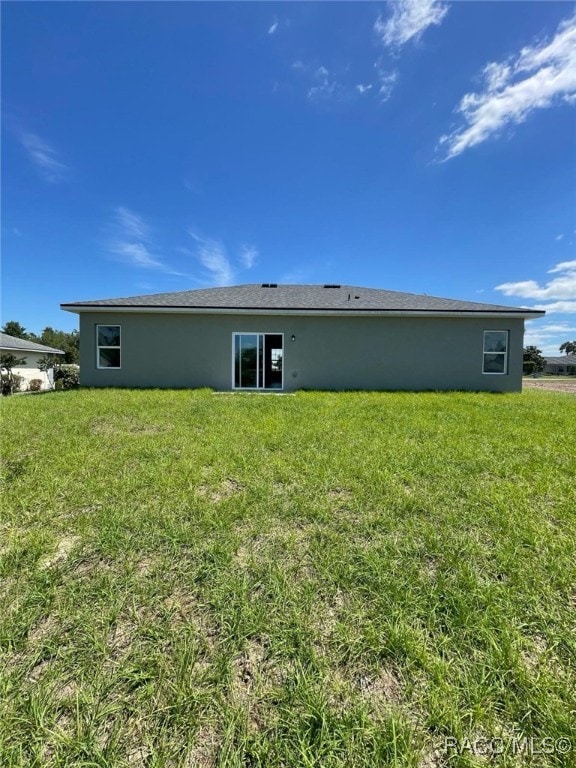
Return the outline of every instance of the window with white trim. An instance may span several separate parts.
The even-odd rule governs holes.
[[[483,358],[483,374],[489,374],[504,375],[508,373],[508,354],[509,332],[505,330],[484,330]]]
[[[97,345],[97,368],[101,369],[120,368],[121,332],[121,325],[96,325]]]

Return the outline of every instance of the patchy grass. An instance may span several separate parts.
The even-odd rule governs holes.
[[[3,481],[0,527],[0,762],[1,766],[319,766],[323,768],[485,766],[486,756],[445,751],[445,737],[471,740],[502,737],[509,751],[490,764],[509,766],[527,765],[529,745],[565,737],[576,743],[575,633],[576,399],[535,391],[519,395],[440,393],[301,393],[294,397],[214,397],[207,391],[107,391],[57,393],[2,401]],[[575,752],[535,755],[534,766],[574,766]],[[513,736],[528,738],[522,754],[514,754]]]

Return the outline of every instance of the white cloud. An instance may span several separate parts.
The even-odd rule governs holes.
[[[141,216],[125,207],[121,206],[116,209],[115,215],[115,219],[118,226],[122,231],[124,236],[143,240],[147,240],[149,236],[149,228]]]
[[[398,70],[388,71],[383,69],[381,60],[378,60],[375,65],[380,86],[377,95],[380,103],[384,103],[389,99],[398,80]]]
[[[569,314],[576,313],[576,301],[558,301],[552,303],[535,305],[529,308],[533,309],[545,311],[549,314]]]
[[[308,98],[313,99],[321,98],[326,99],[334,96],[339,88],[338,83],[332,78],[331,78],[329,70],[324,66],[320,66],[314,71],[313,78],[316,84],[308,89]]]
[[[576,327],[573,323],[563,322],[552,324],[547,324],[545,320],[534,320],[528,321],[524,337],[524,346],[533,345],[539,348],[546,356],[560,356],[559,348],[562,343],[573,338],[576,333]]]
[[[559,263],[549,270],[549,274],[558,274],[559,276],[542,285],[533,280],[514,282],[509,282],[496,286],[496,290],[500,291],[508,296],[517,296],[532,299],[559,300],[572,299],[576,300],[576,260]]]
[[[228,258],[223,244],[218,241],[209,238],[205,238],[191,231],[189,233],[197,244],[197,251],[196,256],[205,269],[211,281],[220,286],[229,285],[234,282],[234,271]]]
[[[548,273],[557,273],[570,272],[576,270],[576,260],[571,260],[573,261],[568,261],[559,263],[555,267],[548,271]]]
[[[299,60],[292,62],[291,68],[297,72],[308,81],[307,97],[312,101],[329,100],[342,101],[347,99],[356,94],[356,88],[344,85],[336,80],[334,76],[326,66],[313,66]]]
[[[241,249],[240,256],[240,260],[245,269],[251,269],[255,264],[258,258],[259,254],[258,250],[254,246],[250,245],[244,245]]]
[[[563,240],[564,236],[564,234],[560,234],[555,237],[556,242],[557,241],[559,241]]]
[[[448,6],[438,0],[398,0],[390,3],[392,12],[388,19],[384,19],[379,15],[374,25],[374,31],[382,42],[389,47],[398,48],[413,39],[418,40],[426,29],[433,25],[440,25],[448,11]]]
[[[361,83],[353,85],[350,83],[340,82],[329,69],[322,65],[313,69],[297,61],[298,67],[292,66],[312,78],[313,84],[308,88],[307,95],[310,100],[330,100],[342,102],[351,101],[372,91],[380,102],[386,101],[390,96],[397,78],[397,72],[385,72],[376,64],[377,69],[378,83],[375,85],[371,83]]]
[[[398,72],[394,70],[386,70],[380,57],[374,64],[376,71],[376,77],[375,82],[355,83],[350,78],[350,66],[340,67],[337,73],[323,65],[313,66],[298,59],[291,64],[291,68],[297,72],[308,81],[307,97],[312,101],[352,102],[367,94],[382,104],[390,98],[398,79]]]
[[[116,255],[126,262],[136,267],[158,269],[162,269],[166,266],[151,254],[147,247],[141,243],[134,243],[119,241],[115,241],[110,244],[110,250]]]
[[[60,161],[57,157],[56,150],[45,141],[35,134],[29,133],[21,133],[20,139],[30,159],[42,173],[46,180],[52,183],[56,183],[64,180],[69,170],[67,166]]]
[[[107,247],[110,253],[124,263],[137,268],[157,270],[174,276],[186,276],[179,272],[174,270],[160,258],[154,254],[150,234],[150,228],[141,216],[128,208],[121,206],[115,210],[109,229],[113,233]]]
[[[270,27],[269,26],[268,33],[270,35],[272,35],[277,31],[279,23],[277,19],[276,18]]]
[[[566,334],[571,334],[576,333],[576,326],[572,325],[568,322],[562,322],[554,324],[547,324],[542,326],[538,328],[538,332],[539,332],[541,336],[549,336],[554,335],[559,333]]]
[[[503,62],[492,62],[483,67],[484,90],[478,93],[466,93],[455,111],[463,117],[464,124],[449,134],[441,137],[439,144],[446,160],[457,156],[466,150],[483,142],[498,133],[507,126],[522,123],[534,110],[546,108],[562,103],[576,103],[576,15],[560,23],[552,40],[538,43],[524,48],[516,55]]]

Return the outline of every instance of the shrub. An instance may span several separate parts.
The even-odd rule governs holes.
[[[529,375],[542,372],[545,370],[546,362],[545,358],[542,356],[542,352],[535,346],[530,345],[524,348],[523,353],[524,375]]]
[[[60,390],[67,390],[77,388],[79,385],[79,370],[77,366],[73,365],[62,365],[54,370],[54,377],[55,389]]]
[[[26,363],[26,358],[18,358],[10,353],[1,352],[0,357],[1,387],[1,395],[9,395],[16,391],[20,391],[21,384],[23,380],[23,377],[13,373],[13,369]]]
[[[535,372],[536,368],[536,363],[532,360],[528,360],[523,362],[523,371],[524,375],[531,375]]]
[[[1,392],[3,396],[11,395],[13,390],[12,389],[12,381],[7,374],[2,374],[1,379]]]
[[[2,395],[9,395],[15,392],[21,391],[22,382],[24,381],[24,377],[13,373],[2,373],[1,380],[1,391]]]
[[[29,391],[33,392],[37,392],[41,390],[42,388],[43,382],[41,379],[35,378],[30,380],[29,385]]]

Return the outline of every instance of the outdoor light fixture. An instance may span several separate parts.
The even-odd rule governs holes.
[[[294,342],[296,338],[294,334],[292,334],[291,339],[292,342]]]

